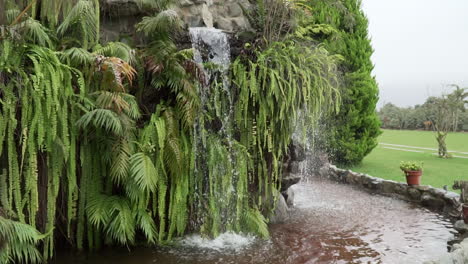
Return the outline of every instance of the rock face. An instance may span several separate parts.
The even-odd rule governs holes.
[[[252,6],[248,0],[181,0],[172,8],[178,15],[187,27],[213,27],[230,32],[249,32],[253,31],[246,14],[244,14],[244,10],[251,10]],[[101,34],[104,41],[127,41],[131,40],[135,41],[135,24],[141,21],[141,17],[153,14],[146,10],[142,10],[137,4],[137,0],[105,0],[101,2],[101,12],[102,16],[101,27]]]
[[[289,220],[289,209],[284,197],[280,194],[278,197],[277,205],[273,214],[271,218],[270,216],[270,223],[276,224],[277,223],[283,223]]]
[[[465,224],[463,220],[461,220],[457,221],[454,225],[454,230],[455,228],[458,232],[463,233],[468,233],[468,224]]]
[[[175,9],[188,27],[213,27],[227,31],[233,32],[246,31],[251,31],[252,29],[247,17],[243,11],[251,9],[251,5],[248,0],[183,0]]]

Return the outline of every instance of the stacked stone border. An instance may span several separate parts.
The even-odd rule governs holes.
[[[353,185],[370,192],[395,197],[413,203],[417,204],[444,215],[451,219],[455,225],[455,229],[460,232],[460,243],[454,244],[450,253],[437,260],[426,262],[424,264],[461,264],[463,263],[468,264],[468,225],[466,225],[459,218],[458,208],[460,207],[460,196],[456,193],[437,188],[430,186],[409,186],[405,183],[382,179],[344,169],[340,169],[333,165],[327,164],[319,170],[319,175],[340,183]]]

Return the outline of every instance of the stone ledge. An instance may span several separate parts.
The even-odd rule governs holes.
[[[397,196],[398,198],[416,203],[430,209],[446,215],[453,218],[456,217],[460,204],[459,200],[460,196],[456,193],[432,187],[433,186],[409,186],[405,183],[382,179],[370,176],[366,174],[359,173],[348,170],[338,168],[333,165],[326,165],[325,167],[328,172],[328,177],[333,180],[343,183],[359,186],[372,192],[387,195]]]

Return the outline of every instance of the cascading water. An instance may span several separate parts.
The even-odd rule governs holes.
[[[217,173],[208,165],[209,161],[210,144],[221,144],[227,151],[226,156],[229,164],[233,164],[235,159],[233,148],[232,129],[233,101],[228,74],[230,65],[230,47],[227,35],[219,29],[201,27],[189,29],[195,61],[202,66],[205,77],[205,83],[199,87],[199,91],[202,112],[194,125],[194,152],[196,156],[195,161],[195,171],[205,179],[203,185],[197,187],[200,195],[198,203],[202,206],[203,201],[210,201],[210,209],[218,207],[221,225],[226,226],[232,224],[232,209],[236,194],[237,171],[234,165],[230,168],[217,163],[218,172],[226,169],[227,173]],[[222,190],[213,190],[214,181],[221,180]],[[203,216],[199,216],[198,220],[201,226]]]
[[[233,108],[232,98],[228,76],[228,74],[230,63],[230,47],[227,35],[221,30],[213,28],[199,27],[195,28],[190,28],[189,31],[191,38],[194,51],[194,58],[196,62],[204,66],[204,71],[206,78],[205,86],[207,86],[216,81],[216,74],[219,73],[220,75],[222,89],[228,100],[228,111],[224,113],[216,113],[223,116],[223,117],[221,130],[226,137],[231,138],[231,133],[229,129]],[[203,87],[200,92],[202,101],[202,107],[206,107],[208,96],[206,87]],[[206,66],[207,63],[213,64]],[[213,68],[206,68],[216,66]]]

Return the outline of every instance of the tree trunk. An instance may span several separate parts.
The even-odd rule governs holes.
[[[438,132],[437,136],[438,148],[438,154],[440,158],[448,158],[447,148],[446,146],[445,139],[447,135],[447,133],[444,133]]]

